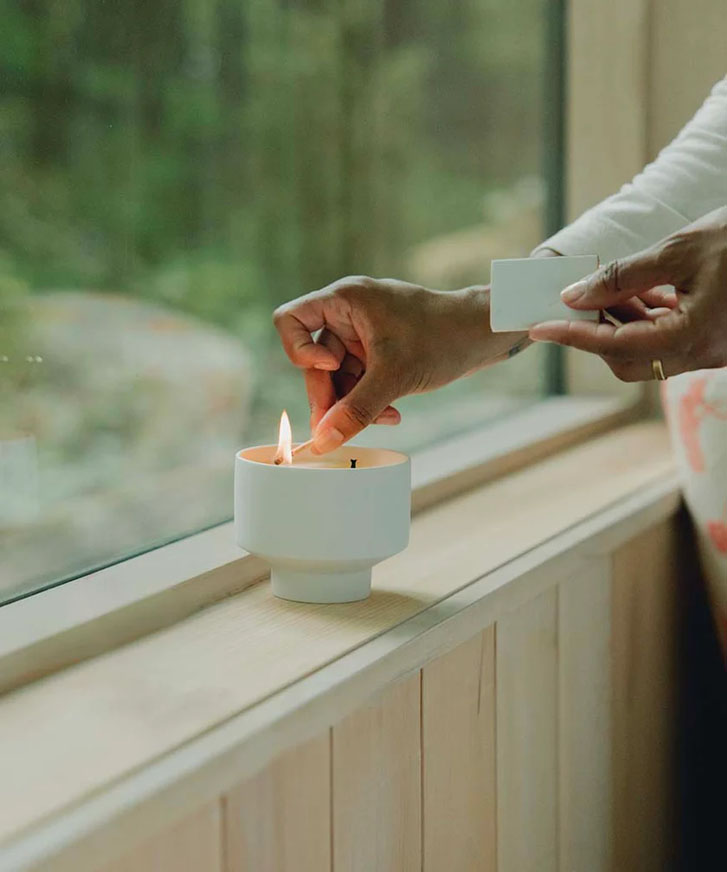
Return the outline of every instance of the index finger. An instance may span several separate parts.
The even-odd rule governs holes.
[[[287,303],[275,310],[273,317],[274,324],[279,334],[285,351],[292,363],[301,368],[332,371],[338,369],[339,363],[334,354],[326,347],[315,342],[313,334],[325,326],[324,305],[321,298],[312,293],[306,297]]]
[[[653,320],[638,320],[618,326],[608,323],[598,323],[583,321],[554,321],[541,323],[530,329],[530,337],[535,340],[553,342],[597,354],[624,359],[673,355],[680,353],[684,340],[684,332],[681,319],[675,311]]]
[[[307,369],[303,372],[310,410],[310,423],[311,431],[315,430],[319,422],[325,414],[336,402],[337,398],[333,382],[330,373],[314,369]]]

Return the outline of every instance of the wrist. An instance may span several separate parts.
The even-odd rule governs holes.
[[[490,286],[474,285],[455,292],[460,301],[459,318],[463,337],[467,337],[470,345],[478,350],[478,354],[487,347],[493,336],[490,326]]]
[[[477,360],[471,371],[509,359],[532,344],[527,331],[521,331],[502,333],[493,333],[490,327],[490,286],[474,285],[457,292],[462,297],[466,327],[472,334],[472,347],[477,349]]]

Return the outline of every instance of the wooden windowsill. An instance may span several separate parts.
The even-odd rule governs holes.
[[[236,547],[232,525],[228,523],[164,546],[0,608],[0,694],[174,624],[191,615],[264,579],[269,571],[263,562]],[[544,400],[493,425],[455,438],[413,457],[413,508],[416,513],[541,459],[557,451],[633,419],[638,408],[628,399],[608,397],[561,397]]]
[[[273,599],[268,584],[257,584],[157,632],[17,691],[0,699],[0,742],[4,760],[0,788],[0,867],[53,861],[53,869],[79,869],[77,847],[83,843],[85,857],[93,857],[93,841],[142,833],[182,808],[193,792],[195,803],[263,766],[271,756],[321,729],[385,685],[471,635],[476,629],[582,567],[594,552],[603,552],[676,510],[679,495],[663,424],[645,421],[602,436],[421,513],[414,521],[410,549],[378,567],[372,597],[366,602],[332,606],[303,605]]]

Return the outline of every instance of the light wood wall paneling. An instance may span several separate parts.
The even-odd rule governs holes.
[[[423,867],[426,872],[493,872],[496,868],[495,733],[495,627],[491,626],[470,640],[425,666],[422,673],[423,831]]]
[[[330,731],[326,730],[324,734],[285,752],[259,773],[228,793],[224,799],[225,872],[328,872],[331,866],[330,789]]]
[[[651,62],[649,100],[649,135],[648,150],[650,159],[673,138],[699,107],[715,83],[727,74],[727,6],[724,0],[659,0],[652,4],[652,14],[650,56]]]
[[[558,690],[557,637],[557,589],[551,589],[500,619],[496,628],[497,746],[497,832],[499,872],[555,872],[558,866],[557,804],[558,800],[557,738]]]
[[[332,732],[333,752],[333,868],[339,872],[418,872],[421,868],[421,811],[420,672],[390,687],[372,704],[351,714],[334,727]]]
[[[561,583],[558,594],[559,718],[559,766],[560,774],[559,835],[561,872],[607,872],[611,865],[611,560],[605,557],[594,559],[589,569]]]
[[[642,169],[647,159],[648,123],[647,103],[648,83],[649,8],[652,0],[610,0],[604,2],[589,0],[571,0],[568,4],[568,63],[566,129],[566,221],[571,221],[584,211],[616,191]],[[568,349],[566,356],[569,390],[584,394],[616,394],[638,398],[639,386],[620,383],[598,356]]]
[[[217,801],[206,805],[193,815],[184,818],[176,824],[142,843],[120,859],[102,866],[98,872],[173,872],[223,872],[221,835],[221,804]]]
[[[679,616],[679,527],[674,518],[636,537],[613,554],[612,668],[613,694],[613,845],[615,870],[637,869],[641,872],[657,872],[674,867],[675,846],[677,757]]]
[[[648,92],[648,37],[650,0],[611,0],[604,2],[589,0],[571,0],[568,5],[568,61],[566,138],[567,160],[566,192],[567,196],[567,219],[571,220],[588,208],[615,191],[643,168],[647,146],[647,118],[644,111]]]

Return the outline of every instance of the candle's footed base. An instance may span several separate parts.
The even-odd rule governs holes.
[[[271,572],[272,593],[279,598],[301,602],[318,603],[340,603],[357,601],[365,599],[370,595],[372,571],[370,567],[353,571],[344,571],[326,572],[286,568],[273,568]]]

